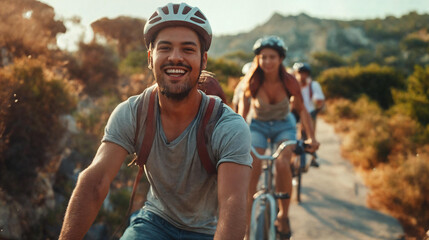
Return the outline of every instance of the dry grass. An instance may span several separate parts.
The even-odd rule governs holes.
[[[409,237],[421,238],[429,226],[429,216],[428,212],[429,206],[429,149],[417,155],[408,155],[403,164],[398,167],[393,167],[389,165],[384,165],[379,167],[373,171],[369,172],[366,176],[366,181],[371,190],[368,200],[368,204],[374,208],[386,210],[400,221]]]
[[[416,141],[424,130],[422,126],[408,116],[397,114],[388,116],[380,108],[365,97],[361,97],[357,102],[341,99],[334,100],[328,103],[328,107],[324,117],[326,121],[334,124],[336,130],[341,134],[343,139],[342,148],[343,155],[353,163],[357,168],[363,172],[364,178],[371,191],[368,200],[370,206],[387,212],[398,219],[403,226],[409,239],[421,239],[429,227],[429,145],[421,146]]]

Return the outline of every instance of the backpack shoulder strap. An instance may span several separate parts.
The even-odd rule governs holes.
[[[140,150],[138,154],[127,166],[135,165],[134,164],[139,166],[139,170],[135,178],[127,212],[125,216],[124,220],[119,228],[115,232],[115,233],[124,226],[130,215],[134,200],[137,189],[138,184],[143,175],[144,169],[144,165],[146,162],[151,149],[156,130],[155,126],[154,115],[154,108],[155,102],[156,88],[155,86],[150,94],[149,101],[148,110],[145,123],[146,125],[144,137]],[[138,104],[136,120],[135,143],[137,143],[140,126],[140,119],[143,106],[144,98],[143,96]]]
[[[215,126],[217,122],[221,116],[223,111],[223,105],[222,101],[218,100],[214,97],[209,97],[209,102],[202,119],[198,127],[197,134],[197,148],[199,157],[202,163],[208,174],[216,174],[217,170],[211,159],[209,154],[208,149],[211,149],[211,137]]]
[[[313,81],[310,82],[309,90],[310,100],[312,99],[313,93]]]
[[[150,94],[149,102],[148,107],[145,124],[146,126],[143,140],[137,158],[133,160],[130,164],[136,163],[135,164],[142,168],[147,161],[153,142],[156,130],[155,121],[155,115],[154,111],[155,105],[155,97],[157,88],[153,88]],[[138,105],[137,118],[137,125],[135,137],[135,142],[137,142],[139,130],[139,125],[141,112],[143,107],[143,97]]]

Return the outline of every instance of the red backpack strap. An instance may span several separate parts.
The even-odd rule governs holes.
[[[216,100],[214,98],[210,97],[209,103],[207,107],[204,115],[203,118],[200,123],[197,132],[197,148],[199,157],[202,163],[208,174],[216,174],[216,168],[212,162],[208,153],[207,146],[208,139],[206,139],[205,130],[206,132],[206,127],[212,115]],[[210,138],[211,134],[209,134],[210,136],[206,136]]]
[[[126,217],[120,226],[115,231],[113,236],[117,235],[115,233],[122,229],[131,213],[136,192],[137,192],[137,187],[143,175],[144,169],[144,165],[147,161],[148,156],[150,152],[155,134],[156,128],[154,118],[154,110],[156,90],[158,88],[154,88],[151,93],[149,101],[148,110],[146,118],[146,127],[143,141],[138,156],[131,161],[128,166],[135,164],[139,166],[139,171],[135,178],[127,212]],[[143,96],[138,105],[136,121],[135,143],[137,143],[140,126],[140,116],[142,111],[144,99]]]
[[[154,88],[151,93],[150,97],[149,102],[145,125],[146,125],[144,136],[142,143],[136,162],[137,165],[141,167],[146,163],[151,150],[151,149],[155,135],[156,129],[156,125],[154,117],[155,100],[155,96],[158,88]]]
[[[313,86],[312,88],[313,84],[313,81],[311,81],[309,86],[309,90],[310,100],[312,100],[313,92]]]

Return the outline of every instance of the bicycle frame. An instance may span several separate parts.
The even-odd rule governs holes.
[[[259,154],[252,146],[252,153],[260,160],[264,161],[263,172],[264,175],[261,189],[255,193],[251,211],[250,240],[256,240],[257,229],[258,225],[258,220],[256,219],[257,209],[259,205],[259,214],[264,213],[268,203],[269,209],[269,221],[270,225],[268,231],[268,239],[273,240],[276,238],[276,233],[274,223],[277,217],[277,203],[276,199],[286,197],[281,195],[277,195],[272,185],[273,173],[273,165],[275,160],[279,157],[281,153],[287,146],[292,145],[297,143],[298,141],[294,140],[290,140],[281,143],[275,152],[271,156]]]
[[[318,158],[316,153],[309,153],[304,150],[304,145],[303,140],[299,140],[297,144],[301,144],[301,146],[297,146],[297,150],[295,151],[296,157],[294,161],[294,170],[292,174],[295,179],[292,181],[294,181],[294,185],[296,185],[296,195],[298,203],[301,203],[301,197],[302,179],[302,175],[308,171],[309,167],[306,154],[311,154],[314,158]]]

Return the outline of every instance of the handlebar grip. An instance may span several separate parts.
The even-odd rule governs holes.
[[[303,140],[299,140],[298,142],[297,140],[296,147],[294,150],[294,153],[298,155],[300,155],[304,153],[305,153],[305,149],[308,145],[309,144],[305,144]]]

